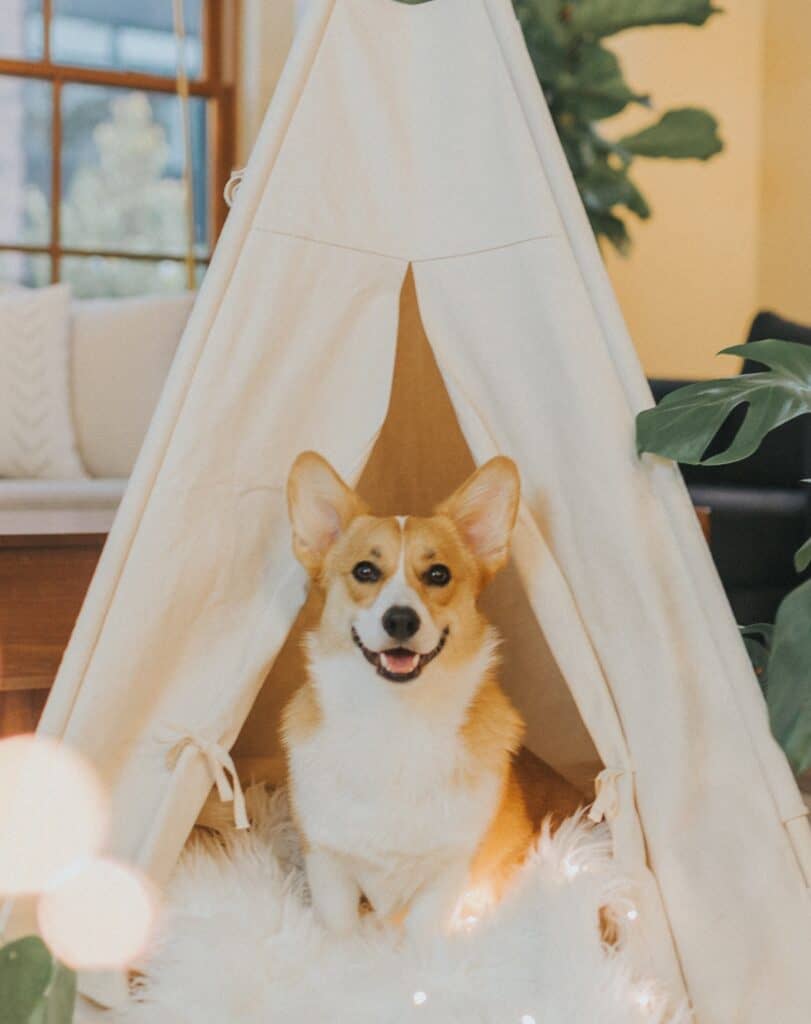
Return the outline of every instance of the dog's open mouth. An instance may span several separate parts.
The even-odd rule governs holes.
[[[391,682],[406,683],[415,680],[426,666],[438,656],[446,644],[449,634],[449,627],[444,630],[436,647],[426,654],[420,654],[403,647],[399,647],[380,652],[371,651],[363,644],[356,630],[352,628],[353,640],[369,663],[375,667],[379,675]]]

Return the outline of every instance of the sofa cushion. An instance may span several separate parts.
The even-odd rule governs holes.
[[[0,477],[52,479],[83,478],[85,474],[77,449],[72,415],[69,383],[70,343],[70,289],[63,284],[35,290],[17,289],[0,294]]]
[[[128,477],[131,472],[194,301],[193,293],[143,298],[76,301],[73,307],[73,348],[72,381],[74,412],[81,455],[88,470],[94,477]]]

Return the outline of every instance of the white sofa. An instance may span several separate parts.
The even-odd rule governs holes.
[[[71,313],[71,402],[78,449],[88,477],[69,480],[34,480],[0,479],[0,533],[70,533],[107,532],[117,509],[195,298],[188,293],[178,296],[74,301]]]

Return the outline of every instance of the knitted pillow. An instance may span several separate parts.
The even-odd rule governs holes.
[[[39,289],[19,289],[0,294],[0,477],[55,479],[79,478],[86,475],[78,453],[70,405],[69,377],[70,289],[65,284]]]

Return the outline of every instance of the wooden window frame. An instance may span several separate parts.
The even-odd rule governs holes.
[[[0,58],[0,76],[33,79],[51,83],[51,169],[50,240],[48,244],[25,244],[0,241],[0,252],[50,256],[52,284],[61,280],[61,261],[63,257],[99,257],[151,262],[171,261],[182,263],[183,253],[131,252],[121,250],[76,248],[61,245],[62,161],[62,88],[67,84],[100,85],[150,93],[177,94],[177,79],[172,76],[62,64],[52,61],[51,44],[54,0],[43,0],[43,50],[41,59]],[[236,145],[234,73],[238,34],[226,24],[226,15],[239,16],[239,0],[203,0],[202,46],[203,64],[201,77],[189,79],[189,95],[206,100],[208,114],[209,256],[194,259],[198,267],[207,263],[228,212],[223,197],[223,191],[234,165]]]

